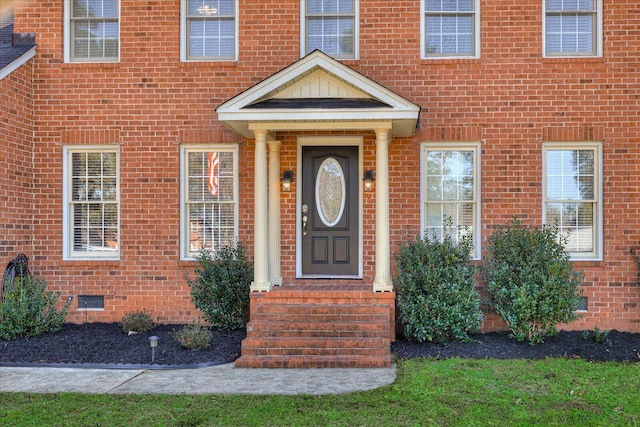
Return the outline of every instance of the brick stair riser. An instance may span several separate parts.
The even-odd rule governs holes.
[[[341,323],[368,324],[387,322],[388,325],[388,316],[355,315],[342,315],[338,314],[334,315],[310,315],[306,313],[299,313],[297,314],[276,314],[268,316],[259,316],[251,318],[250,321],[255,323],[262,322],[273,322],[280,323],[282,327],[286,327],[286,324],[301,323],[324,323],[330,325]]]
[[[356,305],[352,304],[344,305],[314,304],[270,304],[261,301],[252,307],[251,314],[257,316],[275,314],[284,314],[289,313],[296,314],[302,312],[312,315],[326,315],[339,314],[348,315],[369,314],[388,315],[390,311],[390,307],[386,305]]]
[[[267,348],[342,348],[346,349],[355,348],[382,349],[390,349],[390,340],[386,338],[341,338],[331,337],[327,338],[317,337],[302,337],[298,338],[282,337],[265,338],[265,337],[249,337],[242,341],[242,349],[247,350]]]
[[[328,324],[323,322],[315,323],[288,323],[265,321],[260,322],[252,322],[247,325],[247,337],[339,337],[343,338],[350,337],[373,338],[389,338],[389,333],[387,325],[380,322],[374,323],[365,322],[357,323],[334,323]]]

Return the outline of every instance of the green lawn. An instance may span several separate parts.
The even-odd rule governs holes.
[[[549,359],[543,361],[450,359],[442,361],[430,360],[411,360],[398,362],[398,378],[394,384],[372,391],[333,396],[262,396],[210,395],[198,396],[136,395],[24,394],[0,393],[0,425],[23,426],[63,425],[96,426],[132,425],[139,426],[197,426],[201,425],[250,426],[403,426],[455,425],[470,426],[506,425],[613,426],[640,426],[640,363],[592,363],[581,360]]]

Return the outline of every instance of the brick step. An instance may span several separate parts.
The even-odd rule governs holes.
[[[390,314],[388,309],[386,313],[340,313],[340,312],[321,314],[322,313],[300,310],[283,312],[283,311],[274,310],[273,312],[264,312],[261,314],[251,314],[251,321],[257,322],[264,321],[268,321],[284,323],[336,323],[347,322],[362,323],[366,322],[370,323],[387,322],[388,324]]]
[[[263,301],[268,304],[299,305],[317,304],[338,305],[376,305],[381,304],[386,305],[387,299],[385,294],[378,294],[370,293],[365,297],[359,297],[345,293],[344,295],[328,295],[319,293],[316,295],[312,295],[301,293],[297,296],[285,296],[283,292],[274,292],[263,294],[251,294],[251,297],[257,300]],[[382,299],[381,295],[386,297]]]
[[[247,337],[242,343],[241,356],[236,362],[236,367],[307,368],[330,367],[390,367],[390,342],[393,337],[390,325],[394,318],[393,299],[386,295],[376,294],[362,286],[357,290],[336,291],[318,290],[314,286],[294,289],[279,289],[269,293],[251,294],[250,322],[247,326]]]
[[[368,320],[357,322],[352,321],[348,322],[333,322],[329,323],[320,321],[315,322],[309,321],[288,321],[286,322],[265,320],[255,321],[251,321],[247,326],[247,337],[325,337],[354,338],[358,337],[365,338],[389,338],[389,326],[385,323],[386,317],[375,322]]]
[[[248,356],[242,355],[235,363],[236,368],[320,368],[389,368],[391,365],[391,355],[386,355],[382,357],[358,356],[350,356],[346,357],[334,356]]]
[[[303,304],[285,303],[268,303],[267,301],[256,304],[252,313],[256,315],[276,313],[290,313],[303,312],[311,315],[354,314],[381,314],[388,315],[389,311],[389,306],[380,304],[360,304],[356,303],[339,305],[335,304],[321,303],[316,302]]]

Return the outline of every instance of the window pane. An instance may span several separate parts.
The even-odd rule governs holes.
[[[596,248],[596,219],[595,214],[597,194],[595,171],[596,150],[592,149],[578,150],[557,150],[547,150],[546,156],[547,184],[545,196],[546,223],[558,227],[560,233],[566,240],[566,250],[576,256],[594,256]]]
[[[469,11],[473,10],[473,0],[426,0],[425,3],[426,3],[425,10],[430,11]]]
[[[596,52],[596,24],[597,12],[593,1],[566,1],[548,1],[547,6],[545,42],[545,48],[548,53],[565,53],[592,54]]]
[[[235,187],[234,153],[221,151],[204,152],[200,151],[188,151],[186,168],[187,174],[187,204],[186,209],[189,227],[187,239],[188,255],[193,256],[202,249],[217,250],[223,245],[233,244],[236,233],[235,214],[236,216]]]
[[[206,0],[190,0],[189,5],[189,16],[187,20],[187,32],[188,58],[232,58],[235,54],[235,6],[233,1],[225,0],[216,1]]]
[[[473,54],[474,48],[474,20],[475,18],[473,1],[427,1],[426,7],[425,26],[425,38],[426,50],[425,54],[466,55]]]
[[[464,233],[473,233],[475,213],[474,166],[474,151],[442,150],[444,151],[432,150],[425,153],[425,168],[426,176],[425,189],[426,193],[425,216],[426,232],[429,237],[437,236],[441,237],[445,226],[450,220],[451,224],[450,230],[456,240]]]
[[[307,4],[306,33],[306,51],[310,52],[316,49],[321,50],[327,54],[348,57],[353,57],[355,53],[355,30],[354,5],[352,0],[308,0]]]
[[[550,200],[593,200],[595,195],[594,159],[595,155],[594,150],[548,150],[547,155],[547,198]]]
[[[77,152],[71,154],[71,180],[69,184],[71,221],[70,228],[72,235],[71,256],[90,252],[99,256],[100,252],[112,252],[118,249],[119,236],[118,221],[118,199],[117,154],[113,152]]]

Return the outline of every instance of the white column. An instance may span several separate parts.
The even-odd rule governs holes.
[[[281,227],[280,204],[280,153],[281,141],[268,141],[269,157],[269,252],[270,280],[273,286],[278,286],[282,285],[281,268],[280,264],[281,260],[280,256],[281,250]]]
[[[269,264],[268,253],[269,249],[268,230],[268,222],[269,218],[268,207],[268,186],[267,163],[267,130],[254,130],[255,140],[255,164],[254,187],[254,280],[251,285],[251,291],[255,291],[262,292],[271,290],[271,284],[269,280]]]
[[[375,177],[376,197],[376,210],[375,215],[376,221],[375,225],[376,229],[375,240],[375,261],[376,269],[373,290],[377,292],[387,292],[393,290],[391,275],[389,220],[389,168],[388,149],[390,128],[375,129],[376,137],[376,173]]]

